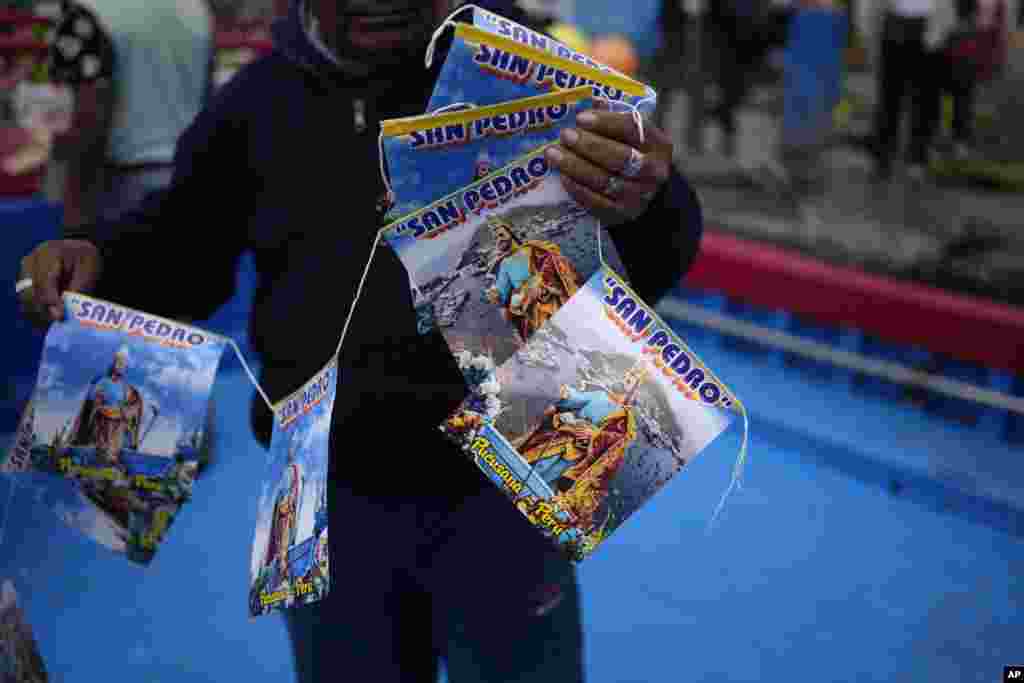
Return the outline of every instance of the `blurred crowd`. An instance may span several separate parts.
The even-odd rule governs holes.
[[[620,35],[588,36],[579,28],[583,4],[564,0],[520,0],[520,5],[537,26],[619,68],[650,80],[662,93],[657,114],[664,128],[677,131],[686,153],[728,159],[742,173],[767,170],[773,181],[809,183],[821,177],[821,154],[834,144],[852,143],[870,159],[876,181],[887,181],[899,169],[909,178],[923,182],[936,165],[991,161],[990,157],[1013,147],[1007,144],[977,145],[978,124],[997,125],[990,107],[978,109],[978,99],[1006,80],[1014,52],[1021,50],[1022,1],[1018,0],[660,0],[659,15],[660,41],[656,53]],[[46,60],[10,50],[0,50],[0,115],[9,120],[0,145],[8,150],[1,174],[20,176],[39,168],[54,155],[52,138],[70,128],[74,85],[48,74]],[[265,36],[268,22],[285,11],[289,0],[191,0],[204,6],[218,28]],[[744,131],[741,114],[768,98],[778,131],[769,161],[755,170],[740,151],[739,139],[761,134]],[[217,50],[211,72],[214,86],[222,84],[241,64],[256,56],[252,49]],[[67,0],[5,0],[2,6],[59,20]],[[0,38],[47,37],[46,26],[17,26],[0,20]],[[855,76],[870,85],[852,91],[848,84]],[[847,124],[859,116],[861,131]],[[153,39],[159,41],[162,29],[154,28]]]
[[[901,164],[911,180],[926,180],[928,167],[944,161],[964,162],[985,155],[975,145],[979,93],[1007,78],[1012,52],[1021,50],[1022,6],[1013,0],[847,0],[730,0],[666,0],[661,6],[662,48],[651,64],[650,75],[664,93],[679,89],[691,99],[687,120],[691,152],[708,152],[706,129],[715,128],[720,142],[714,150],[728,158],[737,158],[738,115],[759,89],[781,91],[780,134],[776,158],[783,163],[801,151],[820,151],[832,144],[850,140],[840,129],[854,107],[870,119],[869,130],[859,132],[856,142],[871,157],[875,180],[887,181]],[[860,97],[850,95],[847,80],[865,76],[875,85]],[[662,96],[662,116],[679,116],[679,112],[667,113],[674,99]],[[784,177],[794,168],[784,163],[774,165],[773,172]]]

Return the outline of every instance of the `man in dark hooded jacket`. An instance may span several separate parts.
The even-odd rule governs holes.
[[[25,313],[43,325],[61,318],[60,295],[65,290],[87,292],[165,317],[198,320],[209,316],[232,294],[237,260],[244,250],[254,252],[259,279],[249,338],[261,361],[261,384],[275,402],[303,384],[331,358],[380,222],[377,133],[380,120],[423,113],[443,59],[430,71],[423,69],[423,52],[432,31],[454,4],[449,0],[307,0],[274,27],[275,50],[242,70],[220,90],[178,143],[171,186],[117,224],[98,224],[40,246],[22,260],[21,297]],[[464,398],[466,390],[458,365],[439,334],[419,335],[405,270],[391,249],[381,248],[374,260],[339,361],[341,373],[332,421],[329,502],[331,593],[322,603],[286,613],[300,681],[341,679],[430,683],[444,657],[452,681],[582,681],[581,630],[573,568],[473,466],[444,441],[437,427]],[[566,137],[552,161],[562,172],[567,191],[608,224],[637,291],[652,304],[677,282],[696,254],[703,223],[697,197],[672,167],[672,144],[651,125],[642,144],[630,116],[601,111]],[[632,147],[643,152],[643,171],[615,194],[608,179],[624,171]],[[272,416],[261,402],[253,401],[253,426],[261,442],[269,443]],[[496,12],[511,13],[505,2],[481,3]]]

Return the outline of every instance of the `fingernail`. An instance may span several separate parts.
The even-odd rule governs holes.
[[[563,155],[561,151],[556,147],[549,147],[546,152],[546,157],[552,162],[558,164],[561,160]]]
[[[577,131],[573,129],[565,129],[562,133],[562,139],[568,144],[573,145],[577,143],[579,139],[579,135]]]
[[[577,121],[582,124],[587,125],[591,125],[597,122],[597,118],[595,114],[591,112],[584,112],[577,117]]]

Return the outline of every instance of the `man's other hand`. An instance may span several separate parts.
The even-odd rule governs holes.
[[[598,110],[585,112],[577,118],[578,128],[563,130],[559,144],[551,147],[547,153],[548,158],[561,173],[564,186],[573,199],[600,219],[605,226],[614,226],[637,218],[647,210],[653,199],[668,180],[673,163],[673,144],[666,132],[645,121],[643,141],[632,114]]]
[[[102,259],[98,248],[90,242],[82,240],[57,240],[43,243],[22,259],[18,281],[31,280],[33,284],[18,295],[23,315],[37,326],[43,328],[64,318],[63,292],[70,291],[87,294],[96,287],[102,268]]]

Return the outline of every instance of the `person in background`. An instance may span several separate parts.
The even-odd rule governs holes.
[[[923,178],[932,140],[934,100],[937,74],[933,72],[938,50],[955,25],[956,19],[952,0],[888,0],[888,5],[883,5],[875,128],[870,150],[875,161],[876,178],[883,181],[891,178],[895,151],[901,149],[901,130],[907,99],[911,101],[911,131],[907,157],[909,175],[915,179]]]
[[[738,130],[736,116],[739,109],[751,93],[772,49],[784,45],[792,9],[783,3],[776,3],[765,0],[715,0],[709,3],[709,35],[717,61],[716,77],[721,95],[718,103],[709,113],[721,126],[724,137],[724,150],[726,157],[735,157]]]
[[[942,95],[949,94],[952,100],[952,157],[961,162],[970,156],[974,133],[975,105],[978,89],[982,83],[992,80],[1005,62],[1006,31],[1005,4],[1002,0],[958,0],[956,5],[958,24],[945,41],[944,49],[936,56],[935,73],[940,75],[935,92],[932,97],[930,114],[933,131],[937,129],[942,117]]]
[[[51,80],[73,88],[75,108],[69,132],[56,137],[52,156],[64,162],[63,193],[63,229],[74,230],[102,221],[113,221],[137,208],[148,193],[167,187],[172,180],[174,151],[178,140],[208,100],[213,87],[214,43],[214,18],[205,0],[64,0],[49,54]],[[212,398],[202,447],[204,468],[213,460],[211,449],[215,421]],[[95,228],[90,237],[99,240],[105,236]]]
[[[522,25],[535,31],[548,33],[559,21],[565,20],[564,3],[557,0],[516,0],[510,11],[515,12],[515,20]]]
[[[170,183],[175,143],[204,105],[210,88],[213,57],[213,18],[204,0],[65,0],[49,53],[52,80],[68,85],[74,89],[76,106],[71,132],[56,139],[55,157],[66,163],[63,197],[65,227],[72,228],[91,223],[96,218],[113,219],[138,205],[146,194]]]
[[[670,123],[664,120],[669,108],[671,97],[671,91],[686,86],[687,66],[698,61],[694,53],[694,48],[700,45],[700,40],[689,40],[696,23],[693,16],[696,8],[690,6],[695,4],[686,0],[662,0],[658,17],[659,45],[656,54],[645,64],[644,75],[651,86],[660,93],[653,119],[659,126],[666,127]]]

